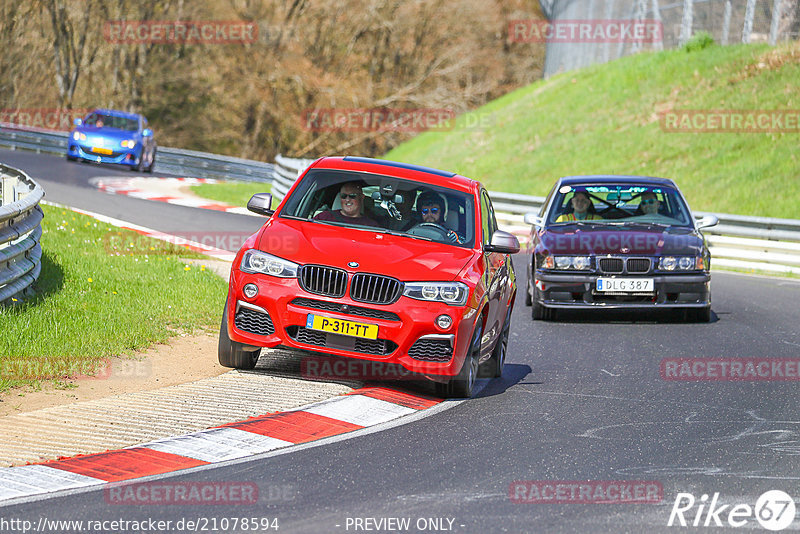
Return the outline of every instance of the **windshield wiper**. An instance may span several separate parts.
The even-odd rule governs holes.
[[[663,223],[647,221],[622,221],[620,224],[623,226],[656,226],[666,228],[668,228],[673,225]]]

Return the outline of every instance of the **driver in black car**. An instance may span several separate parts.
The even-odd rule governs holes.
[[[446,231],[446,238],[453,243],[462,243],[463,241],[454,231],[445,227],[442,223],[444,212],[443,202],[441,196],[432,191],[427,191],[421,194],[417,202],[418,209],[423,224],[434,224]]]

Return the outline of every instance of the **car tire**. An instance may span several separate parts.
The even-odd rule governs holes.
[[[490,358],[485,364],[488,368],[488,375],[492,378],[501,378],[505,362],[510,329],[511,318],[510,315],[511,311],[509,308],[509,312],[504,323],[501,333]]]
[[[222,319],[220,330],[218,348],[218,359],[220,364],[224,367],[249,370],[255,367],[260,354],[260,350],[245,350],[246,345],[233,341],[229,338],[227,324],[227,302],[226,304]]]
[[[533,320],[549,320],[551,314],[550,310],[543,305],[539,300],[539,292],[535,285],[535,281],[534,279],[532,302],[532,309],[531,311]]]
[[[156,149],[153,149],[152,157],[150,163],[146,169],[145,168],[145,172],[150,173],[152,174],[155,163],[156,157]]]
[[[475,383],[478,377],[479,368],[478,361],[479,363],[480,340],[482,333],[482,329],[479,325],[476,330],[476,335],[471,343],[472,351],[465,359],[459,374],[452,378],[448,383],[436,383],[436,394],[442,397],[470,398],[474,391]]]
[[[77,159],[76,157],[70,156],[67,152],[66,157],[66,159],[69,161],[76,161]]]
[[[533,301],[530,290],[530,284],[526,284],[525,297],[525,305],[528,306],[532,306],[533,302]]]
[[[143,149],[142,152],[138,162],[136,165],[131,167],[131,170],[140,173],[144,172],[144,156],[145,154]]]

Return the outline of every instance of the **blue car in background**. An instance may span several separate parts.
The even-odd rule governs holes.
[[[136,171],[152,172],[155,162],[157,148],[153,131],[148,125],[147,121],[142,115],[115,110],[95,109],[83,119],[75,119],[76,127],[70,133],[66,158],[72,161],[77,160],[126,165]]]

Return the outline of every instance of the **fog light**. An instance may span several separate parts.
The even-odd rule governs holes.
[[[257,295],[258,293],[258,289],[256,285],[251,283],[247,283],[243,288],[243,292],[246,297],[251,299]]]
[[[440,315],[436,320],[437,326],[443,330],[446,330],[450,328],[452,324],[452,318],[447,315]]]

